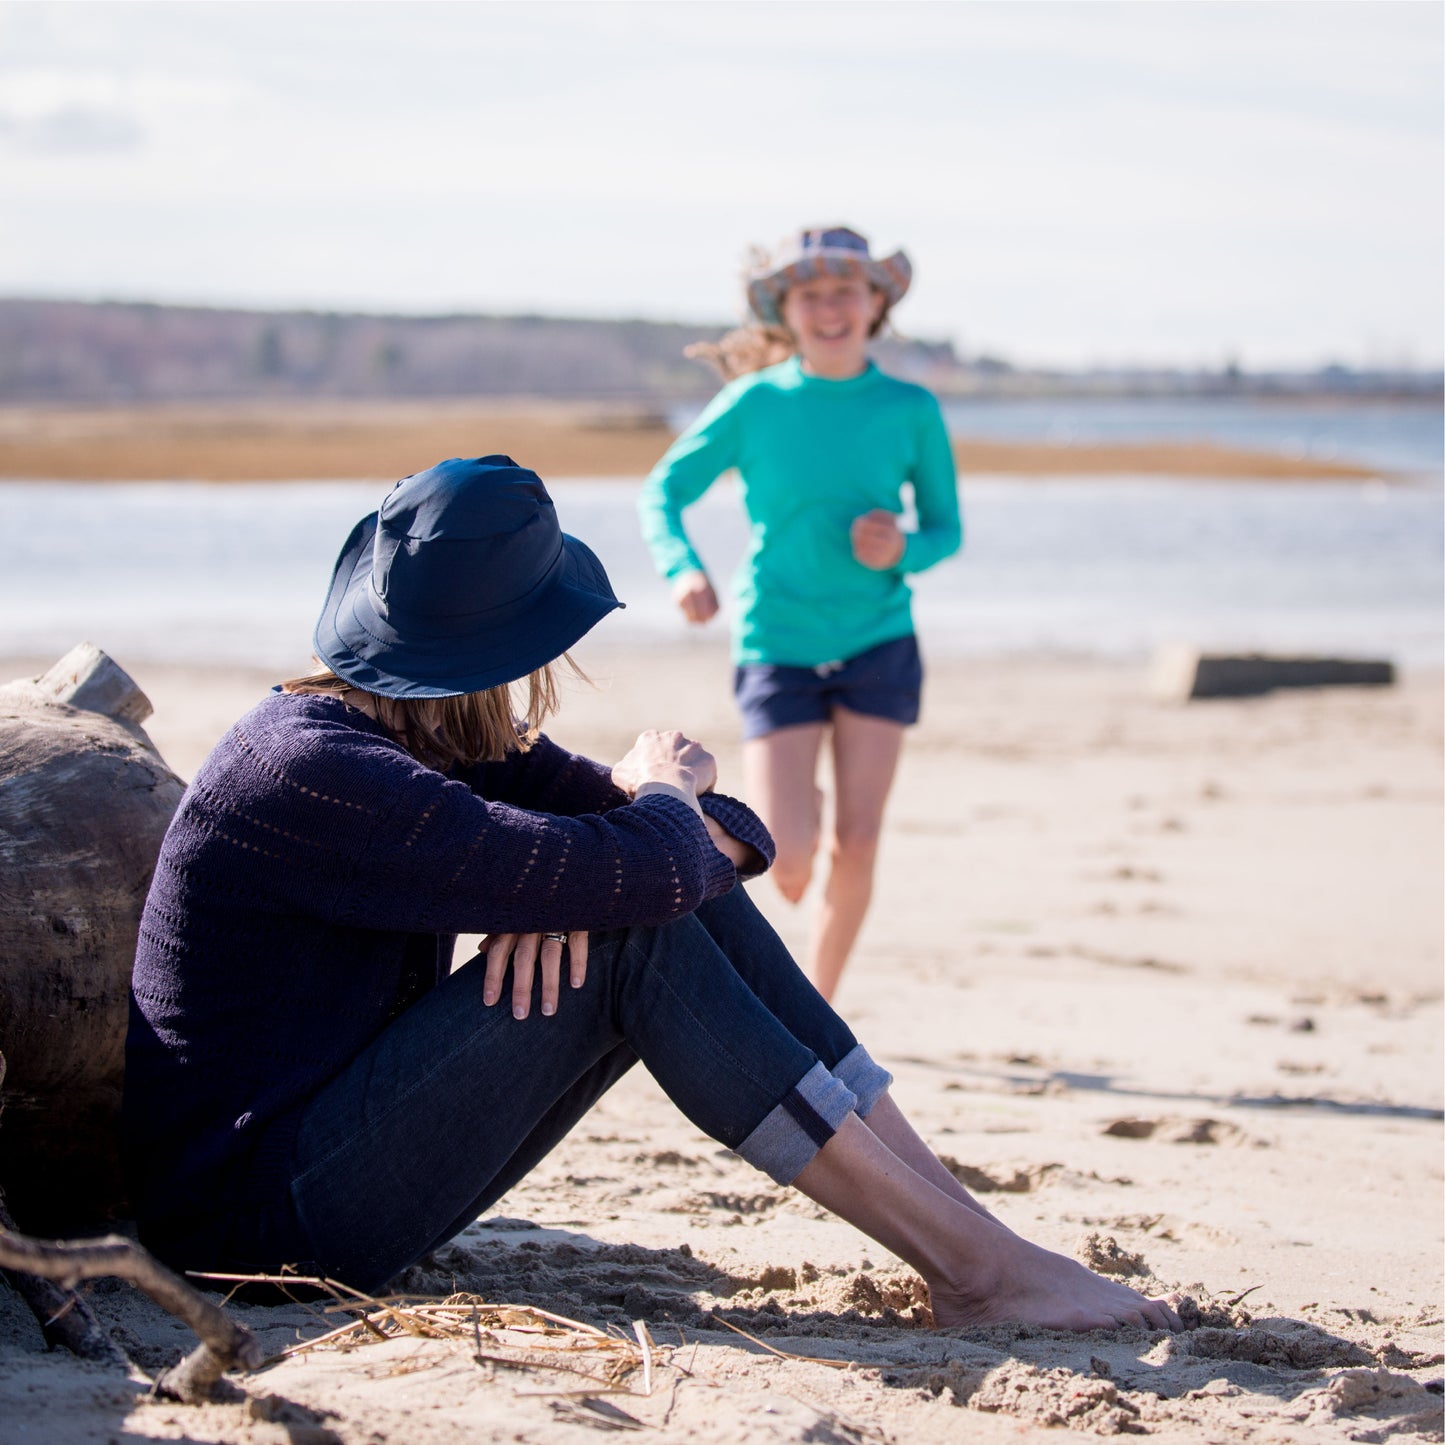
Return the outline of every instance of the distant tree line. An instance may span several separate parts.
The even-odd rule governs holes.
[[[691,342],[716,340],[725,328],[684,323],[487,315],[409,316],[299,311],[271,312],[129,303],[93,303],[0,298],[0,402],[110,403],[282,398],[451,398],[499,396],[630,402],[659,409],[708,397],[718,384],[709,366],[682,355]],[[1104,367],[1068,371],[1022,367],[991,355],[959,356],[950,342],[892,337],[879,340],[874,351],[883,368],[946,395],[983,397],[1392,396],[1439,403],[1443,385],[1440,370],[1357,369],[1336,364],[1292,372],[1248,371],[1235,359],[1218,368]]]
[[[659,402],[697,399],[714,391],[718,380],[705,365],[682,356],[689,342],[717,339],[723,328],[678,323],[473,315],[424,317],[312,312],[265,312],[140,304],[0,299],[0,401],[126,402],[242,398],[432,398],[489,395]],[[880,360],[891,371],[922,378],[957,366],[950,344],[889,340],[881,343]]]

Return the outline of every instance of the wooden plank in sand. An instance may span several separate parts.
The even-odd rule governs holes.
[[[1197,699],[1260,696],[1277,689],[1346,686],[1388,686],[1395,682],[1395,669],[1391,661],[1310,656],[1275,656],[1259,654],[1207,654],[1186,644],[1169,644],[1156,650],[1150,681],[1150,692],[1158,701],[1183,702]]]

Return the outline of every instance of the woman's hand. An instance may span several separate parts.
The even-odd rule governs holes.
[[[675,730],[642,732],[629,752],[612,768],[612,780],[617,787],[632,797],[644,782],[663,782],[679,787],[696,795],[710,791],[717,782],[716,759],[699,744]]]
[[[895,514],[881,509],[874,509],[854,519],[850,529],[850,538],[854,557],[859,563],[872,570],[885,571],[895,567],[903,558],[906,541]]]
[[[489,935],[483,943],[487,959],[482,999],[487,1006],[495,1005],[501,997],[503,978],[510,958],[513,973],[512,1006],[514,1017],[520,1020],[528,1017],[536,964],[540,955],[542,977],[541,1011],[546,1017],[556,1013],[559,1001],[561,963],[564,941],[542,933],[508,934]],[[567,935],[565,946],[570,960],[569,981],[573,989],[581,988],[586,978],[588,932],[576,929]]]
[[[673,600],[690,623],[699,624],[707,622],[719,612],[719,605],[717,596],[706,574],[700,571],[691,571],[679,575],[674,581],[672,589]]]

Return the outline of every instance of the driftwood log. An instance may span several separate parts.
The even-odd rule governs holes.
[[[42,676],[0,686],[0,1048],[9,1066],[0,1088],[0,1185],[22,1230],[47,1237],[102,1229],[123,1203],[118,1158],[118,1129],[129,984],[140,915],[161,841],[183,790],[140,726],[152,707],[130,678],[106,655],[83,643]]]
[[[191,1403],[209,1398],[225,1370],[258,1368],[264,1353],[250,1332],[134,1242],[120,1235],[76,1240],[30,1238],[15,1221],[37,1234],[87,1233],[113,1216],[123,1202],[119,1163],[119,1119],[130,975],[141,912],[161,842],[183,790],[140,726],[153,709],[136,685],[113,661],[90,644],[81,644],[41,677],[0,686],[0,1267],[35,1313],[50,1344],[130,1370],[133,1364],[75,1289],[82,1281],[107,1275],[126,1280],[192,1329],[201,1344],[153,1383],[157,1393]]]
[[[0,1268],[10,1277],[37,1316],[49,1343],[63,1345],[79,1356],[133,1371],[133,1364],[75,1291],[82,1281],[109,1275],[133,1284],[163,1309],[189,1326],[201,1341],[193,1351],[156,1378],[152,1386],[158,1394],[194,1404],[211,1398],[224,1371],[255,1369],[264,1362],[264,1352],[252,1333],[131,1240],[117,1235],[82,1241],[40,1241],[18,1233],[0,1201]]]
[[[1167,644],[1156,650],[1151,671],[1150,692],[1159,701],[1181,703],[1197,699],[1255,697],[1280,689],[1352,686],[1387,687],[1395,682],[1395,667],[1389,660],[1307,656],[1283,656],[1256,654],[1210,654],[1183,644]]]

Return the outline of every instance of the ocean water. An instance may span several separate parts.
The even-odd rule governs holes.
[[[1394,478],[1438,481],[1445,466],[1445,415],[1438,401],[1291,399],[1194,397],[1146,398],[1082,398],[944,398],[943,411],[951,435],[982,440],[1079,445],[1154,442],[1178,443],[1203,442],[1231,448],[1279,453],[1302,460],[1337,461],[1373,467]],[[678,408],[669,418],[678,430],[692,421],[699,407]]]
[[[1440,405],[1417,402],[1188,398],[1124,399],[1073,399],[974,400],[953,398],[944,403],[945,417],[953,434],[993,440],[1036,441],[1080,445],[1151,441],[1174,442],[1202,441],[1240,449],[1282,453],[1298,459],[1349,462],[1416,479],[1438,479],[1445,464],[1445,422]]]
[[[1157,643],[1180,640],[1208,648],[1388,657],[1405,666],[1436,667],[1442,663],[1442,540],[1445,518],[1438,468],[1432,482],[1413,485],[1203,482],[1158,479],[966,480],[963,491],[967,543],[963,554],[915,580],[917,622],[927,651],[936,655],[1058,654],[1142,660]],[[355,520],[376,507],[388,488],[374,484],[314,483],[236,485],[0,483],[0,652],[45,657],[87,638],[124,661],[241,662],[288,670],[303,665],[336,552]],[[601,624],[611,641],[621,643],[689,637],[649,563],[634,522],[637,481],[575,480],[550,484],[564,526],[597,549],[628,608]],[[742,550],[744,531],[735,488],[724,481],[688,517],[714,575],[727,576]]]

